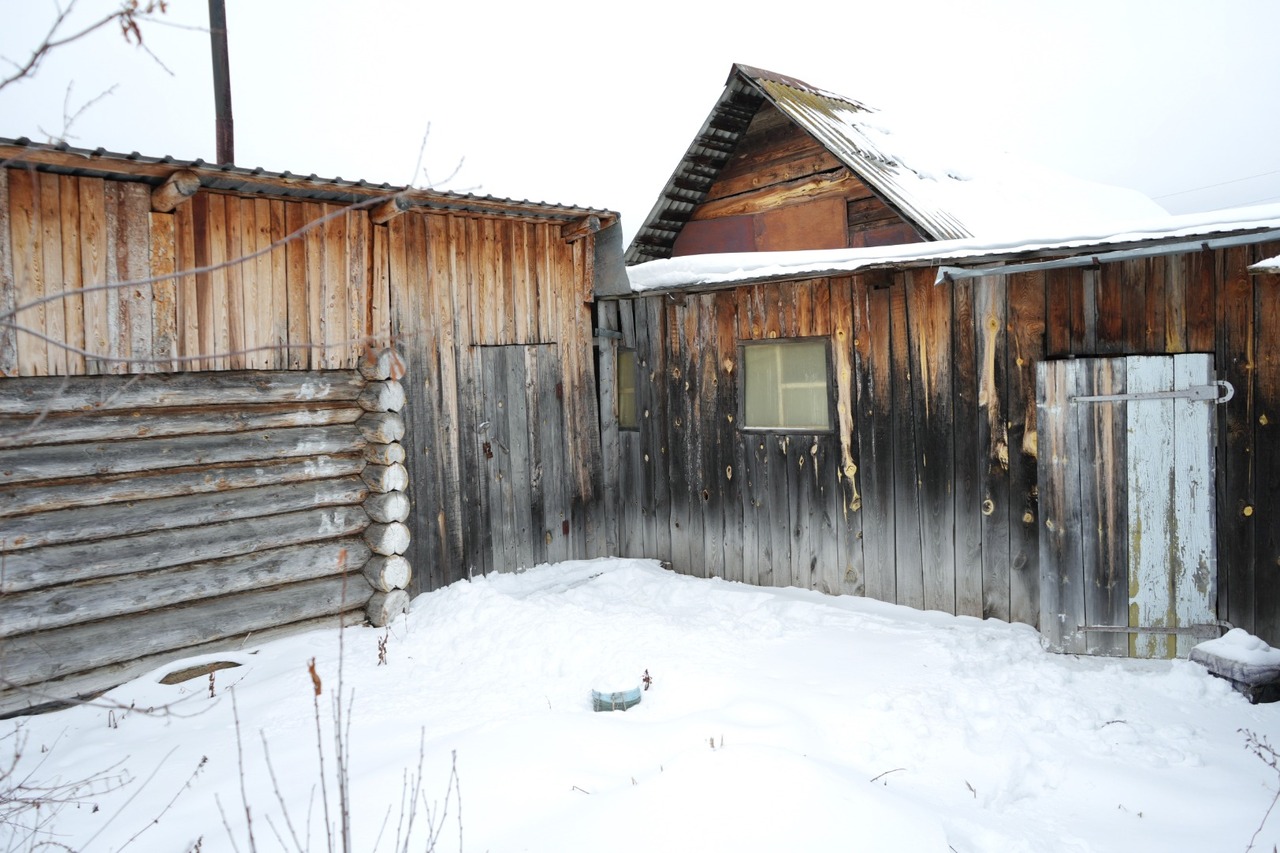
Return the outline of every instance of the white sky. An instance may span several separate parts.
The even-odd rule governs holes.
[[[883,3],[813,0],[804,4],[654,0],[634,4],[448,3],[396,0],[227,0],[237,164],[328,177],[425,184],[414,172],[425,127],[432,124],[426,162],[436,183],[465,155],[462,173],[443,188],[620,210],[628,235],[638,227],[717,97],[734,61],[753,64],[880,107],[909,108],[934,119],[939,133],[979,138],[1078,176],[1141,189],[1175,213],[1280,200],[1280,117],[1273,102],[1280,89],[1280,54],[1274,46],[1280,3],[1258,0],[1209,3],[1184,0],[990,0],[899,0]],[[91,148],[214,160],[214,122],[208,33],[170,25],[207,26],[205,0],[170,0],[164,23],[144,27],[145,43],[174,75],[109,31],[51,55],[34,78],[0,91],[0,136],[42,139],[62,135],[64,97],[70,84],[72,111],[115,83],[114,92],[88,109],[70,128],[69,142]],[[0,57],[23,61],[55,14],[54,0],[12,0],[0,36]],[[81,17],[108,11],[114,0],[79,0]]]

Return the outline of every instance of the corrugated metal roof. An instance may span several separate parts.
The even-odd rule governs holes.
[[[400,195],[415,207],[490,215],[571,221],[589,215],[599,216],[605,226],[617,219],[617,212],[576,206],[411,188],[383,183],[322,177],[227,165],[210,164],[201,159],[185,160],[169,156],[157,157],[95,149],[76,148],[65,144],[41,144],[24,137],[17,139],[0,138],[0,165],[33,167],[41,171],[80,176],[138,180],[156,187],[178,169],[195,171],[201,177],[201,186],[210,189],[330,202],[353,204],[384,196]]]
[[[923,235],[934,240],[986,238],[1009,229],[1029,227],[1051,233],[1086,223],[1099,225],[1160,215],[1164,211],[1140,193],[1071,178],[1008,156],[991,154],[980,163],[986,173],[969,174],[968,163],[942,166],[954,156],[957,142],[931,127],[915,127],[851,99],[818,88],[797,79],[735,63],[723,93],[627,251],[628,265],[670,257],[675,239],[730,157],[759,107],[768,102],[814,138],[864,182],[874,194]]]

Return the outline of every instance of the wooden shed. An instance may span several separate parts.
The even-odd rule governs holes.
[[[343,619],[385,621],[405,606],[407,595],[475,574],[606,552],[591,299],[598,265],[621,268],[615,214],[601,210],[431,191],[5,140],[0,143],[0,622],[0,713],[100,690],[166,660]]]
[[[1036,624],[1054,649],[1105,654],[1173,655],[1229,622],[1280,644],[1280,367],[1280,294],[1271,275],[1248,275],[1249,264],[1280,249],[1280,209],[1272,207],[1201,217],[1151,217],[1145,226],[1059,222],[1058,239],[999,237],[997,223],[946,209],[909,160],[850,142],[862,106],[790,79],[737,65],[721,98],[628,251],[633,291],[601,296],[598,320],[617,348],[601,384],[606,470],[618,475],[607,487],[623,554],[661,558],[690,574],[867,596],[910,606]],[[1105,210],[1141,216],[1151,203],[1105,188],[1096,190]],[[1089,185],[1054,182],[1044,203],[1067,193],[1083,217]],[[1010,207],[1006,219],[1033,222],[1045,214]]]

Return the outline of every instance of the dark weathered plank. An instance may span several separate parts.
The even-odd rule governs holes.
[[[892,335],[889,292],[864,276],[854,276],[853,281],[853,299],[855,363],[857,462],[862,477],[861,502],[865,587],[865,595],[891,603],[897,601],[895,560],[896,526],[894,467],[894,446],[896,435],[893,423],[894,380],[892,370]]]
[[[666,477],[670,492],[669,521],[672,565],[679,572],[696,576],[699,572],[696,563],[701,561],[701,543],[694,541],[691,519],[695,506],[691,505],[692,479],[696,478],[688,451],[691,440],[688,435],[696,426],[689,423],[689,346],[692,342],[685,339],[685,319],[688,312],[687,299],[678,299],[675,304],[666,306],[663,315],[664,325],[663,332],[666,343],[666,371],[661,385],[666,397]],[[695,559],[695,545],[698,553]]]
[[[891,414],[894,439],[892,452],[894,488],[896,582],[896,603],[920,609],[925,606],[922,540],[922,473],[918,468],[921,457],[915,417],[915,399],[923,392],[918,374],[913,375],[911,368],[911,350],[920,343],[914,317],[910,317],[907,290],[910,285],[909,275],[899,274],[889,291],[890,365],[892,381]]]
[[[861,492],[863,475],[859,468],[857,424],[861,419],[857,413],[857,384],[855,346],[858,336],[854,313],[854,286],[852,277],[830,279],[827,292],[833,368],[836,387],[836,434],[838,452],[823,470],[834,464],[834,471],[823,475],[829,478],[833,473],[836,480],[826,480],[836,504],[832,521],[835,529],[835,544],[834,564],[825,568],[829,592],[856,595],[865,595],[865,561],[862,544],[863,499]]]
[[[1043,447],[1039,458],[1040,504],[1043,527],[1039,539],[1039,568],[1042,573],[1038,583],[1040,629],[1050,649],[1061,652],[1082,653],[1086,651],[1085,633],[1079,630],[1085,619],[1085,571],[1082,561],[1080,530],[1081,525],[1079,491],[1080,464],[1078,420],[1073,415],[1071,397],[1079,393],[1075,365],[1069,361],[1040,362],[1037,369],[1038,426]]]
[[[1079,535],[1082,541],[1084,616],[1087,625],[1120,626],[1129,624],[1128,530],[1130,521],[1126,469],[1128,442],[1125,403],[1076,404],[1069,414],[1076,419],[1078,437],[1080,521]],[[1091,359],[1077,364],[1077,393],[1083,395],[1124,394],[1127,387],[1123,359]],[[1128,654],[1128,639],[1123,633],[1090,632],[1085,638],[1088,653],[1121,656]]]
[[[714,294],[716,337],[715,357],[718,367],[713,411],[708,415],[716,421],[714,430],[716,449],[709,474],[719,486],[711,491],[716,505],[708,509],[723,518],[723,578],[740,581],[744,579],[744,545],[742,487],[744,480],[741,465],[744,445],[742,435],[737,427],[739,390],[739,369],[737,351],[738,321],[735,295],[731,290]]]
[[[1010,619],[1034,625],[1039,609],[1037,477],[1035,366],[1043,357],[1044,339],[1044,273],[1025,273],[1011,276],[1008,281],[1008,324],[1011,330],[1008,369],[1009,388],[1008,397],[1010,488]]]
[[[1219,601],[1226,601],[1226,612],[1219,606],[1219,616],[1252,633],[1257,623],[1259,604],[1256,594],[1256,552],[1255,429],[1258,413],[1255,408],[1254,378],[1257,349],[1254,285],[1247,271],[1249,252],[1246,247],[1216,251],[1218,289],[1216,366],[1219,376],[1232,384],[1236,392],[1232,400],[1218,408],[1218,525]]]
[[[920,525],[925,609],[955,612],[956,602],[954,452],[952,380],[952,286],[950,281],[935,285],[932,269],[914,271],[907,283],[908,311],[914,343],[910,348],[910,366],[913,382],[913,406],[916,435],[917,469],[920,491]]]
[[[977,459],[980,494],[982,551],[981,572],[983,617],[1008,620],[1010,616],[1010,575],[1011,553],[1010,529],[1012,508],[1009,475],[1010,448],[1008,426],[1008,354],[1010,337],[1007,331],[1007,277],[994,276],[976,279],[974,329],[976,348],[978,416],[976,426]]]
[[[982,618],[984,614],[983,593],[983,548],[982,537],[983,501],[981,471],[985,468],[986,456],[979,443],[979,416],[978,396],[980,385],[976,340],[981,332],[975,317],[975,279],[966,279],[955,282],[953,291],[952,361],[954,373],[952,422],[954,450],[955,492],[954,496],[956,613]]]
[[[1256,520],[1255,594],[1258,605],[1255,610],[1254,633],[1273,645],[1280,645],[1280,290],[1273,275],[1270,281],[1254,278],[1256,341],[1256,385],[1254,446],[1255,450],[1256,482],[1267,486],[1257,490],[1254,516]],[[1280,247],[1273,243],[1263,246],[1258,254],[1269,252],[1271,257],[1280,252]]]
[[[0,314],[9,314],[17,307],[18,302],[10,234],[10,214],[9,169],[0,167]],[[7,376],[17,374],[19,364],[16,330],[7,325],[0,325],[0,374]]]

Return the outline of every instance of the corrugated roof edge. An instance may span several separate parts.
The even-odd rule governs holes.
[[[200,174],[202,186],[213,189],[344,203],[356,203],[383,196],[402,195],[414,205],[430,209],[570,221],[588,215],[599,216],[603,227],[616,222],[619,214],[611,210],[553,203],[475,195],[335,178],[322,178],[312,174],[305,177],[291,172],[272,172],[259,167],[254,168],[206,163],[203,159],[186,160],[167,155],[162,157],[146,156],[135,151],[128,154],[98,149],[77,148],[64,143],[52,144],[34,142],[26,137],[12,139],[0,137],[0,166],[11,167],[29,166],[40,171],[94,177],[128,177],[154,186],[163,182],[174,170],[187,169]]]
[[[1280,203],[1168,217],[1163,221],[1146,223],[1120,233],[992,242],[974,239],[952,240],[870,248],[687,256],[648,262],[626,269],[634,294],[707,290],[763,283],[852,274],[869,270],[992,264],[990,275],[1003,275],[1004,264],[1050,257],[1084,257],[1166,245],[1170,252],[1185,251],[1188,244],[1210,244],[1229,234],[1242,237],[1233,243],[1271,242],[1280,239]]]

